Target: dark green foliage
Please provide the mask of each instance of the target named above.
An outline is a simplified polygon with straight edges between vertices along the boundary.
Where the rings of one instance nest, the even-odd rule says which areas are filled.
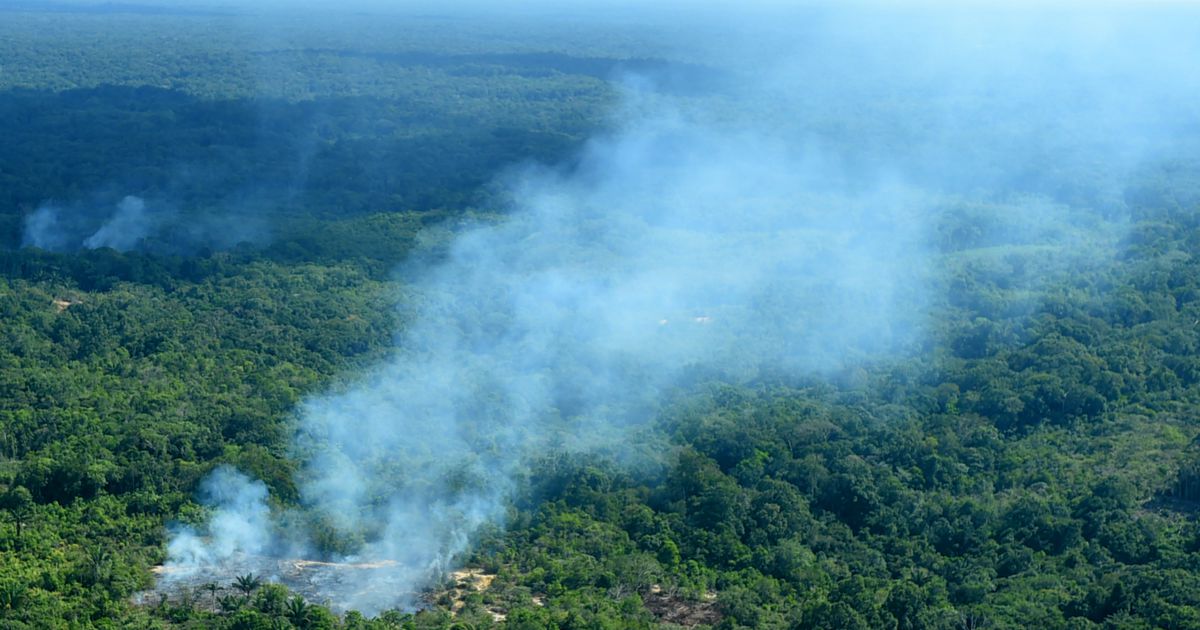
[[[603,79],[620,66],[662,67],[601,32],[525,34],[537,41],[570,40],[580,53],[530,52],[490,32],[443,43],[442,32],[414,23],[369,25],[361,42],[332,26],[288,21],[288,37],[317,39],[277,50],[250,50],[203,15],[96,10],[100,13],[6,12],[0,26],[4,89],[0,93],[0,417],[0,628],[646,628],[660,625],[768,628],[977,628],[1200,627],[1200,428],[1200,267],[1196,170],[1181,160],[1138,174],[1120,204],[1068,217],[1070,225],[1125,229],[1117,246],[1097,245],[1083,261],[1006,232],[1017,225],[1002,206],[947,204],[931,230],[939,290],[924,347],[909,357],[805,378],[769,376],[739,385],[709,381],[701,370],[664,406],[652,438],[672,448],[638,472],[602,457],[551,453],[534,465],[505,525],[482,533],[468,561],[497,576],[490,588],[455,598],[437,592],[427,610],[339,616],[252,575],[205,587],[179,601],[132,603],[164,556],[164,524],[204,519],[193,498],[201,478],[224,463],[264,480],[279,505],[299,505],[290,419],[299,402],[389,353],[407,295],[392,271],[422,241],[434,257],[460,224],[499,217],[474,211],[496,195],[485,183],[507,165],[567,155],[595,127],[612,93]],[[265,220],[268,234],[252,246],[150,245],[125,253],[108,250],[56,253],[18,248],[24,218],[44,200],[99,208],[128,193],[175,205],[184,219],[223,215]],[[333,555],[353,552],[363,541],[316,521],[314,544]],[[698,98],[708,84],[704,67],[682,64],[683,84],[666,87]],[[58,50],[75,52],[60,59],[42,49],[59,30]],[[245,69],[259,63],[266,86]]]

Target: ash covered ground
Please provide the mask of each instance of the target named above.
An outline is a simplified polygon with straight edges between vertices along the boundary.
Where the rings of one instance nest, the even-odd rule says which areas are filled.
[[[381,609],[392,608],[418,609],[425,606],[420,594],[402,590],[402,585],[411,584],[411,576],[397,569],[396,561],[327,562],[295,558],[290,559],[242,554],[217,564],[195,568],[160,566],[153,570],[158,577],[155,588],[135,594],[134,603],[151,607],[166,601],[174,603],[187,602],[196,607],[220,611],[219,601],[223,597],[241,594],[235,586],[239,577],[251,575],[261,579],[263,583],[278,583],[310,602],[326,605],[338,612],[368,604]]]

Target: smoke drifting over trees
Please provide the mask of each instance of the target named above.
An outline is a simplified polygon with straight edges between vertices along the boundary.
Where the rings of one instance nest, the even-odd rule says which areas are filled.
[[[445,252],[432,252],[404,270],[414,295],[396,360],[348,391],[310,401],[303,409],[298,447],[309,460],[302,482],[306,501],[346,536],[368,541],[358,555],[397,561],[397,571],[411,572],[408,593],[449,565],[481,524],[496,521],[530,457],[555,449],[617,448],[630,429],[651,421],[662,390],[673,386],[684,369],[705,368],[738,380],[753,378],[759,369],[826,370],[911,343],[917,338],[925,261],[919,241],[918,195],[893,182],[862,192],[822,184],[821,166],[766,137],[708,129],[678,115],[659,113],[590,143],[574,166],[564,170],[529,168],[506,177],[512,208],[505,222],[465,230]],[[349,600],[348,606],[377,611],[397,602]],[[216,546],[230,547],[217,530],[209,530]],[[227,514],[234,504],[216,501],[217,514]],[[182,563],[205,556],[191,551]]]
[[[22,245],[36,247],[51,251],[72,251],[85,248],[92,249],[107,247],[121,251],[130,251],[155,230],[160,218],[148,216],[144,200],[134,196],[126,196],[116,206],[110,215],[101,218],[81,208],[67,208],[54,204],[45,204],[26,217]],[[99,218],[99,227],[95,226]]]
[[[80,202],[64,205],[51,202],[45,203],[25,217],[21,246],[66,253],[87,249],[111,248],[120,252],[139,251],[161,254],[188,254],[204,248],[224,249],[245,242],[262,242],[266,237],[264,227],[258,219],[250,217],[184,215],[160,204],[148,205],[144,199],[132,195],[124,197],[111,208],[103,202],[91,203]]]
[[[956,229],[955,218],[972,215],[973,245],[1014,244],[1038,248],[1037,268],[1010,275],[1012,284],[1034,283],[1114,250],[1130,201],[1123,178],[1176,156],[1172,133],[1194,110],[1195,71],[1180,65],[1196,51],[1164,21],[1122,22],[1120,14],[1006,12],[998,22],[983,14],[914,17],[890,23],[864,10],[819,12],[785,55],[767,54],[773,62],[752,73],[765,54],[747,44],[698,53],[721,57],[744,78],[723,97],[704,102],[658,95],[633,80],[608,132],[591,140],[570,164],[518,168],[497,178],[507,216],[502,222],[463,228],[448,247],[420,252],[401,270],[410,292],[395,358],[344,389],[308,400],[300,409],[295,450],[305,463],[298,480],[306,509],[343,539],[362,541],[349,555],[394,562],[395,592],[367,594],[366,585],[344,584],[332,596],[343,606],[373,612],[400,605],[427,580],[450,568],[482,525],[501,521],[533,458],[549,451],[623,450],[634,431],[653,421],[665,392],[699,370],[738,383],[764,374],[820,374],[924,351],[927,318],[945,283],[940,236]],[[294,514],[269,515],[263,487],[223,469],[205,485],[214,516],[202,534],[184,533],[171,544],[171,565],[202,571],[215,560],[311,547],[314,536]],[[139,228],[117,227],[145,218],[132,200],[82,244],[124,247]],[[765,33],[760,43],[780,44],[779,31],[754,22],[740,35]],[[30,219],[31,234],[53,227],[54,213]],[[271,531],[283,534],[283,546],[263,546]],[[1129,80],[1140,98],[1127,98]]]

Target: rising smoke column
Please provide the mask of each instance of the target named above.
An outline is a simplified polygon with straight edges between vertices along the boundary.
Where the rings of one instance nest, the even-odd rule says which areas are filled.
[[[138,243],[152,233],[156,227],[154,219],[147,214],[145,201],[139,197],[127,196],[118,203],[114,213],[96,232],[84,239],[83,246],[88,249],[107,247],[120,251],[127,251],[134,248]]]
[[[49,251],[68,252],[83,249],[111,248],[122,252],[134,249],[161,227],[164,216],[149,212],[142,198],[130,195],[123,198],[111,209],[102,205],[84,204],[61,205],[54,203],[44,203],[26,217],[22,239],[22,247],[35,247]]]
[[[59,251],[72,249],[77,246],[66,232],[61,225],[61,209],[55,204],[46,203],[39,206],[36,210],[25,217],[21,247],[35,247],[49,251]]]
[[[741,129],[716,129],[678,113],[657,111],[589,143],[574,166],[561,169],[532,167],[506,177],[510,211],[503,222],[465,229],[445,251],[431,251],[403,269],[411,299],[396,358],[345,390],[308,400],[300,414],[296,454],[307,462],[299,481],[305,504],[346,538],[366,541],[352,559],[395,562],[385,577],[373,572],[354,585],[352,575],[330,595],[336,606],[372,612],[410,604],[419,587],[451,568],[481,524],[498,522],[529,461],[552,450],[621,449],[631,432],[653,420],[663,391],[691,368],[702,367],[733,381],[752,379],[762,370],[823,371],[900,350],[920,337],[925,258],[920,239],[925,198],[892,178],[863,188],[829,184],[829,167],[816,155]],[[190,531],[171,545],[172,567],[195,568],[263,550],[242,543],[262,538],[217,523],[261,524],[262,502],[210,501],[217,513],[205,538]],[[235,504],[253,512],[242,519],[229,515]],[[241,489],[246,480],[226,474],[224,480]],[[294,545],[305,537],[293,530]]]
[[[397,359],[356,387],[306,403],[301,422],[301,451],[312,454],[302,480],[305,500],[337,526],[368,540],[361,557],[397,561],[400,591],[414,592],[424,580],[447,569],[480,525],[497,520],[529,459],[553,449],[576,450],[620,446],[630,430],[652,420],[662,391],[690,367],[705,366],[736,380],[752,378],[761,365],[820,371],[913,340],[920,296],[919,196],[897,183],[883,183],[865,192],[823,187],[820,163],[763,137],[737,132],[715,132],[678,116],[664,115],[637,122],[589,145],[577,166],[567,171],[530,169],[510,178],[513,211],[502,224],[476,227],[459,236],[441,261],[407,270],[415,298]],[[348,606],[372,611],[396,604],[395,600],[350,599]]]
[[[1111,97],[1113,78],[1079,65],[1102,64],[1108,41],[1019,24],[1012,42],[993,36],[983,50],[957,38],[940,48],[937,35],[955,23],[898,26],[878,18],[859,36],[858,13],[832,17],[812,54],[787,57],[768,80],[745,86],[750,120],[724,120],[720,112],[677,112],[650,97],[632,95],[612,132],[591,141],[571,166],[525,169],[504,180],[511,199],[505,221],[463,230],[446,251],[431,251],[403,269],[410,297],[395,359],[346,389],[310,399],[301,409],[296,451],[306,463],[300,480],[304,502],[347,537],[364,540],[359,557],[396,562],[386,590],[351,584],[329,595],[340,605],[371,612],[406,603],[404,597],[452,564],[482,524],[499,520],[529,461],[549,450],[619,449],[631,431],[653,420],[663,391],[696,366],[735,382],[753,379],[760,371],[823,372],[920,346],[935,253],[926,247],[938,207],[980,208],[1003,218],[1007,235],[981,235],[980,245],[1052,245],[1060,251],[1087,249],[1066,202],[1114,199],[1119,211],[1121,179],[1149,154],[1177,113],[1180,91],[1159,76],[1134,76],[1136,89],[1164,96],[1162,109]],[[1103,193],[1048,198],[1081,179],[1103,183]],[[1117,56],[1122,74],[1158,57]],[[1160,41],[1154,51],[1175,60],[1174,49]],[[206,543],[229,548],[217,530]]]
[[[267,503],[268,491],[261,481],[254,480],[227,466],[220,466],[201,483],[201,500],[214,508],[207,526],[208,536],[203,538],[192,527],[180,527],[174,532],[168,548],[168,569],[186,571],[228,563],[239,554],[262,554],[271,547],[270,533],[271,529],[270,511]]]
[[[229,249],[241,243],[263,243],[269,241],[269,231],[262,217],[242,207],[234,200],[220,210],[183,213],[161,200],[149,203],[141,197],[128,194],[115,203],[94,200],[69,203],[45,202],[25,217],[21,245],[61,253],[104,248],[109,248],[122,252],[139,251],[155,254],[188,255],[204,249]]]

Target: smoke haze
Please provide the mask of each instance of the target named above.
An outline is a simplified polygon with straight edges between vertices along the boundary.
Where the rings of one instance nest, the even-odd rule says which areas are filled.
[[[147,215],[144,200],[128,195],[117,206],[116,212],[93,234],[82,241],[85,248],[92,249],[107,247],[121,251],[126,251],[132,248],[150,233],[152,226]]]
[[[174,535],[168,548],[168,554],[171,560],[167,567],[187,569],[205,566],[218,566],[231,560],[237,554],[261,554],[268,550],[270,543],[269,533],[271,526],[266,487],[262,482],[251,479],[229,467],[221,466],[212,473],[201,485],[201,500],[214,509],[207,526],[208,539],[202,539],[193,528],[181,527]]]
[[[203,248],[225,249],[243,242],[260,242],[266,239],[266,230],[260,219],[229,214],[206,215],[184,214],[163,203],[148,203],[142,197],[128,195],[114,205],[102,201],[62,204],[51,202],[44,203],[25,217],[21,247],[34,247],[53,252],[72,252],[84,249],[110,248],[121,252],[144,251],[161,254],[187,254]]]
[[[1187,123],[1196,79],[1174,56],[1194,48],[1166,26],[1139,22],[1128,28],[1086,17],[1047,27],[1032,14],[1008,14],[997,33],[978,40],[988,16],[892,23],[890,32],[877,17],[847,10],[800,25],[800,51],[764,55],[761,45],[781,41],[771,27],[758,44],[720,50],[747,81],[713,101],[671,99],[652,92],[653,79],[631,82],[609,132],[593,139],[571,164],[529,167],[505,174],[497,184],[509,198],[505,221],[463,229],[447,250],[429,249],[400,271],[411,293],[395,359],[356,383],[303,404],[295,452],[306,463],[300,479],[305,504],[345,538],[361,540],[360,558],[395,561],[387,592],[348,581],[327,594],[342,607],[374,612],[407,604],[425,581],[449,569],[482,524],[499,522],[531,459],[552,450],[622,449],[631,432],[654,421],[663,392],[700,367],[733,382],[750,381],[765,371],[816,375],[920,351],[941,265],[967,238],[957,234],[948,245],[937,240],[955,215],[992,217],[969,245],[1028,244],[1048,251],[1025,281],[1036,282],[1082,257],[1102,255],[1119,234],[1128,177],[1173,154],[1172,131]],[[171,543],[172,563],[199,566],[240,553],[264,553],[262,532],[271,527],[260,485],[223,470],[208,484],[214,516],[203,536],[188,532]],[[1153,101],[1125,97],[1120,76]],[[304,545],[313,533],[291,530],[289,544]]]

